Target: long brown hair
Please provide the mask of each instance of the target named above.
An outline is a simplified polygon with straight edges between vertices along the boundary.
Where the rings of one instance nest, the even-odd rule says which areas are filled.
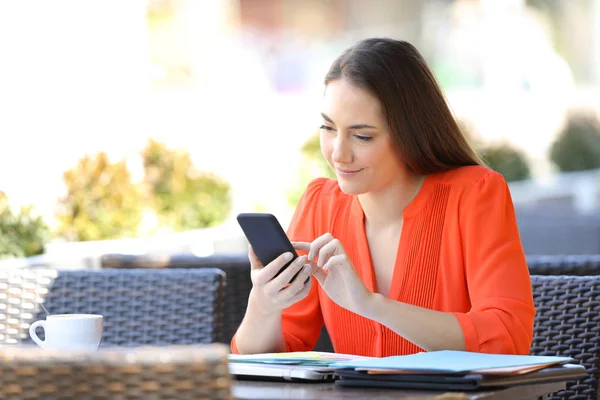
[[[423,57],[415,47],[407,42],[384,38],[370,38],[359,42],[345,51],[334,61],[325,78],[325,85],[334,80],[344,78],[353,84],[370,92],[378,98],[383,108],[384,114],[402,160],[414,173],[425,174],[445,171],[462,166],[483,164],[462,133],[448,106],[445,98],[433,74]]]

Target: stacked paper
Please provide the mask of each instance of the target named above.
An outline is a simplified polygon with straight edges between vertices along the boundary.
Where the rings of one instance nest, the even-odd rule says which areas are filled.
[[[349,355],[334,353],[309,351],[309,352],[270,353],[265,353],[249,355],[243,355],[229,354],[229,362],[250,363],[264,364],[285,365],[321,366],[329,366],[338,362],[348,362],[372,359],[369,357],[365,357],[353,355]]]
[[[572,362],[573,358],[565,357],[535,356],[490,354],[460,351],[445,351],[426,352],[402,356],[394,356],[382,358],[373,358],[362,360],[341,361],[330,364],[330,367],[341,369],[352,369],[374,373],[388,373],[451,374],[480,373],[513,374],[521,372],[530,372],[554,365]]]

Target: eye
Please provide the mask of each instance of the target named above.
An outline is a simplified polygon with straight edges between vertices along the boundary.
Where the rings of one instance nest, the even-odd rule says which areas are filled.
[[[372,141],[373,139],[374,138],[370,136],[356,135],[354,136],[361,141],[368,142]]]
[[[323,125],[322,126],[321,124],[320,129],[329,131],[333,131],[333,128],[329,126]]]

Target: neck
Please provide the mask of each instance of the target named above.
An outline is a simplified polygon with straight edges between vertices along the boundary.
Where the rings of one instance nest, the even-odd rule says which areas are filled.
[[[423,184],[426,176],[420,175],[408,174],[392,184],[381,190],[358,195],[359,200],[365,216],[365,220],[372,226],[381,227],[398,223],[403,220],[403,211],[417,195]]]

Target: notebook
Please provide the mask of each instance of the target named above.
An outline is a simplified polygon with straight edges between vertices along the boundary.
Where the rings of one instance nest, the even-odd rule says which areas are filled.
[[[579,379],[585,376],[585,367],[567,363],[575,361],[569,357],[532,356],[492,354],[445,350],[419,353],[402,356],[393,356],[375,359],[336,362],[330,366],[337,369],[336,373],[340,378],[336,383],[343,386],[449,390],[475,390],[483,388],[504,387],[533,383],[560,382]]]
[[[330,364],[331,367],[343,369],[358,369],[366,371],[371,370],[375,371],[388,370],[395,373],[450,374],[461,374],[474,372],[483,373],[486,369],[496,372],[504,370],[511,370],[518,373],[520,369],[530,369],[539,366],[548,367],[553,365],[562,364],[575,361],[569,357],[535,356],[495,354],[489,354],[472,352],[443,350],[419,353],[401,356],[393,356],[381,358],[372,358],[363,360],[340,361]]]
[[[468,373],[463,375],[427,374],[371,374],[351,369],[335,371],[339,378],[336,382],[337,385],[351,387],[394,388],[411,389],[444,390],[454,390],[469,391],[481,389],[501,388],[528,384],[573,381],[584,378],[586,371],[582,365],[564,364],[558,366],[541,369],[530,373],[515,375],[491,375]]]
[[[333,381],[335,378],[335,369],[321,366],[291,365],[263,364],[234,362],[236,363],[229,363],[229,372],[238,379],[259,380],[290,381],[321,382]]]
[[[333,353],[308,351],[310,352],[270,353],[247,355],[229,355],[229,367],[230,373],[239,379],[318,382],[331,381],[335,379],[334,368],[330,367],[334,362],[366,360],[370,358],[358,356]]]

